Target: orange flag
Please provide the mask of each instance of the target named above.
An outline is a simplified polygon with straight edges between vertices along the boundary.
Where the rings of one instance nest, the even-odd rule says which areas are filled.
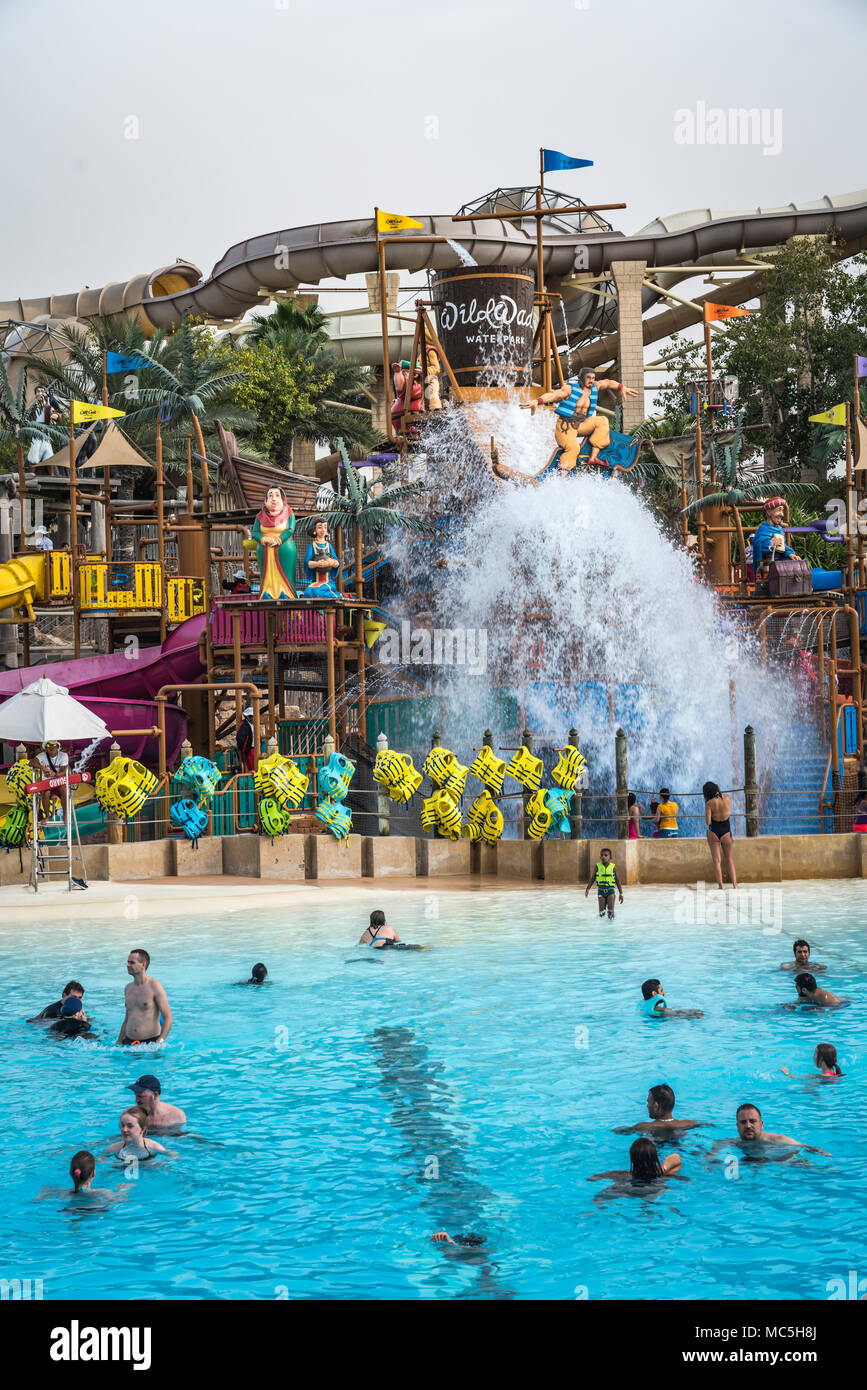
[[[749,315],[749,310],[739,307],[725,305],[706,301],[704,305],[704,316],[705,322],[710,322]]]

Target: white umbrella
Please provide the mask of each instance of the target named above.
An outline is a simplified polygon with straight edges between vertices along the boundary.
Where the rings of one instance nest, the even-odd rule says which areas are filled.
[[[110,731],[102,720],[69,694],[68,689],[57,684],[45,675],[0,705],[0,739],[10,742],[41,743],[54,740],[60,743],[94,739],[110,736]]]

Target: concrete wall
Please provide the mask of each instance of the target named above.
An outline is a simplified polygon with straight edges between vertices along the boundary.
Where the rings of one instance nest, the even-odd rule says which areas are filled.
[[[611,849],[621,884],[691,884],[714,881],[710,853],[704,839],[504,841],[493,846],[461,840],[350,836],[340,843],[330,835],[288,835],[271,842],[267,837],[249,834],[200,840],[196,851],[186,839],[84,846],[85,864],[89,879],[122,881],[162,877],[221,876],[293,881],[374,878],[457,877],[584,886],[605,844]],[[743,838],[735,840],[735,860],[739,880],[746,884],[801,879],[867,878],[867,835],[852,834]],[[31,851],[24,849],[20,871],[17,851],[0,852],[0,886],[28,883]]]

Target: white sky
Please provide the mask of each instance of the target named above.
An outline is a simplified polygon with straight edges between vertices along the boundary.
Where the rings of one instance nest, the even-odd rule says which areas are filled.
[[[724,0],[696,5],[677,0],[553,0],[485,5],[467,0],[158,0],[0,0],[0,47],[4,64],[4,191],[0,299],[42,296],[122,280],[184,256],[206,273],[231,244],[270,230],[370,214],[374,204],[405,213],[446,213],[498,185],[535,182],[540,144],[597,161],[593,169],[551,177],[552,185],[589,201],[626,201],[628,208],[610,218],[627,233],[661,214],[708,206],[721,210],[774,205],[863,188],[863,85],[867,8],[858,0]],[[780,109],[783,149],[769,157],[757,146],[685,146],[674,143],[675,111],[705,105]],[[140,122],[140,139],[123,138],[129,116]],[[334,295],[325,308],[347,307],[346,297]]]

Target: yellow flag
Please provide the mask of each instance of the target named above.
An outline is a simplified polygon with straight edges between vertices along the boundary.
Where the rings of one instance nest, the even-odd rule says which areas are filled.
[[[416,229],[423,230],[423,223],[409,217],[377,210],[377,231],[381,233],[385,232],[390,233],[408,229]]]
[[[73,400],[72,404],[73,416],[73,423],[91,422],[97,420],[124,416],[127,412],[97,404]]]
[[[809,421],[819,423],[846,427],[846,406],[844,402],[826,411],[808,417]]]

